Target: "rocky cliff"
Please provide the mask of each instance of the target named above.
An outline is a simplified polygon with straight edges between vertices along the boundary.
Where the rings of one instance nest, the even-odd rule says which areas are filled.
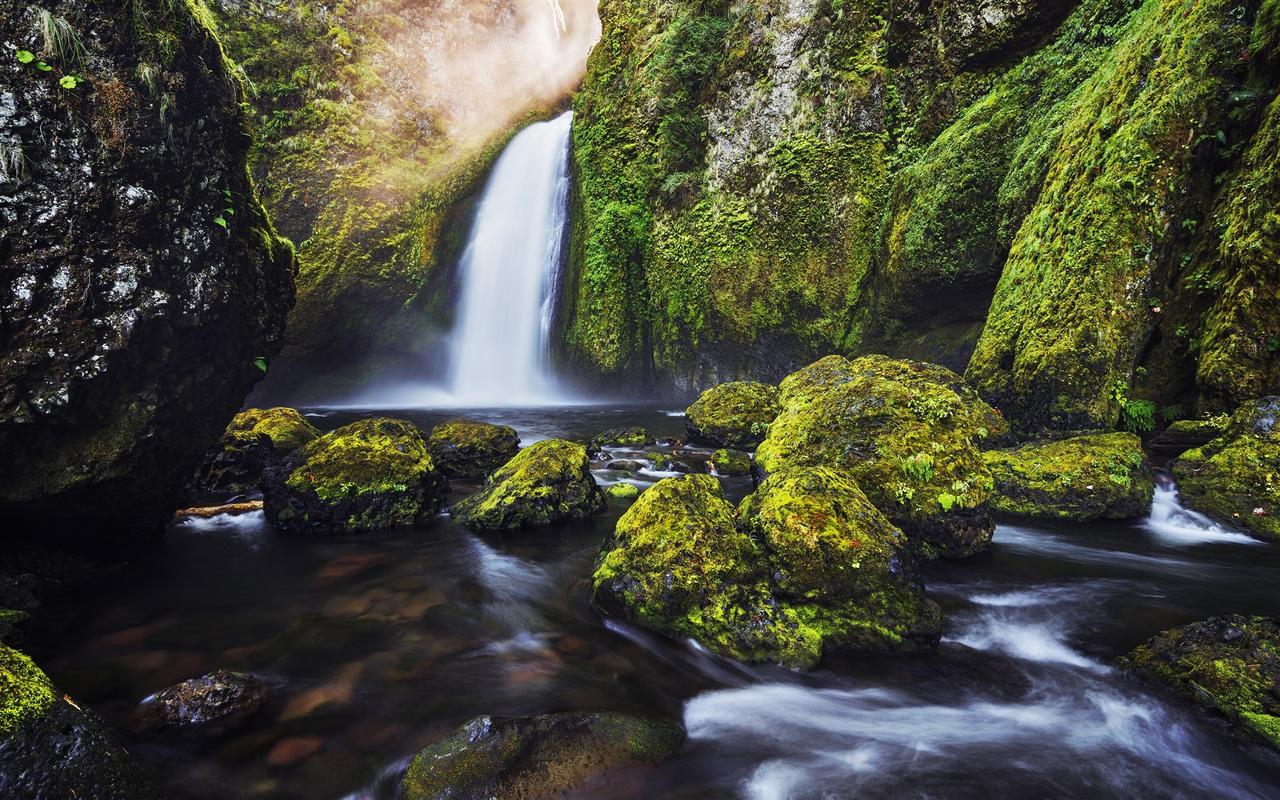
[[[279,348],[285,317],[293,299],[291,245],[274,234],[244,165],[250,142],[240,108],[243,92],[237,72],[226,60],[201,3],[142,0],[120,3],[66,0],[41,6],[0,2],[0,330],[0,502],[13,531],[44,532],[72,519],[81,535],[99,537],[110,531],[154,528],[172,512],[172,494],[229,419]]]
[[[603,0],[604,33],[575,104],[576,213],[563,353],[565,364],[600,384],[622,380],[683,394],[732,377],[775,378],[825,352],[880,352],[935,361],[963,371],[992,400],[1028,429],[1111,426],[1137,398],[1181,412],[1221,409],[1276,387],[1279,344],[1276,167],[1277,3],[1272,0],[999,0],[914,4],[883,0],[757,0],[746,4]]]

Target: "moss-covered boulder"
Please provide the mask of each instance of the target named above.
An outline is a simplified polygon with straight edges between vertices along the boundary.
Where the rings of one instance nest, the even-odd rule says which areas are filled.
[[[716,475],[738,477],[750,475],[752,470],[752,460],[748,453],[736,450],[721,449],[714,452],[708,462],[708,466]]]
[[[512,427],[465,419],[456,419],[443,422],[433,428],[427,441],[428,450],[438,468],[451,478],[475,479],[484,478],[511,459],[519,450],[519,437]]]
[[[595,607],[668,635],[691,637],[718,653],[749,662],[773,662],[796,668],[813,667],[826,647],[887,651],[937,643],[940,615],[937,606],[924,597],[904,535],[871,505],[851,481],[828,469],[804,469],[771,477],[737,511],[724,499],[717,479],[704,474],[662,480],[645,492],[619,520],[613,536],[605,543],[593,577]]]
[[[436,468],[421,432],[409,422],[388,418],[359,420],[322,436],[305,446],[286,466],[269,474],[264,484],[266,517],[279,529],[294,532],[356,532],[410,525],[427,520],[442,504],[448,489],[447,479]]]
[[[624,482],[620,482],[612,485],[607,488],[606,493],[609,497],[620,499],[633,499],[640,494],[640,489],[633,484]]]
[[[938,605],[925,596],[908,539],[866,497],[854,481],[838,471],[823,467],[789,469],[772,475],[738,507],[741,523],[766,550],[775,595],[796,609],[801,618],[820,633],[825,648],[890,651],[937,644],[942,616]]]
[[[590,471],[590,461],[586,450],[582,445],[564,440],[552,439],[536,443],[523,450],[490,476],[483,489],[453,506],[451,514],[467,527],[494,530],[535,526],[587,518],[603,510],[606,503],[604,495]]]
[[[455,734],[423,750],[413,759],[402,781],[401,796],[406,800],[514,800],[518,798],[552,798],[606,779],[609,772],[617,767],[662,761],[680,748],[686,735],[681,727],[669,720],[609,712],[595,713],[561,713],[535,717],[513,718],[478,717],[464,724]]]
[[[769,425],[780,411],[778,387],[749,380],[718,384],[705,391],[686,411],[686,428],[690,439],[714,446],[750,450],[764,440]]]
[[[1120,666],[1166,686],[1200,706],[1227,719],[1241,735],[1280,750],[1280,621],[1273,618],[1233,614],[1213,618],[1164,631],[1119,660]]]
[[[1032,443],[1012,449],[987,451],[983,456],[996,484],[990,503],[995,511],[1031,518],[1088,521],[1102,518],[1123,519],[1140,516],[1149,512],[1154,489],[1154,484],[1138,437],[1129,433],[1116,432],[1084,435],[1063,440]]]
[[[320,432],[295,409],[284,407],[262,409],[248,409],[237,414],[228,425],[223,435],[201,469],[197,479],[198,488],[213,491],[247,492],[257,490],[265,472],[319,436]]]
[[[1171,466],[1184,503],[1189,507],[1245,528],[1255,536],[1280,541],[1280,424],[1280,397],[1267,397],[1244,405],[1233,414],[1222,435],[1201,447],[1186,452]]]
[[[81,708],[54,686],[47,677],[26,655],[0,644],[0,797],[39,800],[59,798],[100,798],[104,800],[154,800],[162,796],[155,782],[143,771],[113,732],[93,713]]]
[[[781,382],[781,409],[756,453],[756,464],[767,473],[802,466],[832,466],[853,476],[868,498],[911,538],[918,553],[926,557],[961,557],[986,549],[994,529],[988,506],[993,483],[979,447],[1008,433],[1004,420],[952,371],[936,365],[875,355],[851,360],[831,355],[792,374]]]
[[[1206,444],[1222,434],[1229,417],[1224,414],[1214,418],[1195,420],[1178,420],[1168,425],[1165,429],[1154,436],[1147,443],[1148,448],[1154,453],[1168,457],[1177,456],[1189,450]]]
[[[590,439],[589,446],[592,451],[599,451],[606,447],[642,447],[653,442],[653,438],[647,429],[641,426],[630,426],[606,429]]]

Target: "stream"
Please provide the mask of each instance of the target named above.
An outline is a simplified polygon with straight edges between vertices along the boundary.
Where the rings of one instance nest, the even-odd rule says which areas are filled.
[[[623,774],[611,788],[610,798],[821,798],[1116,797],[1280,797],[1280,770],[1275,761],[1231,744],[1202,717],[1109,666],[1113,659],[1165,628],[1221,613],[1276,613],[1280,606],[1280,550],[1184,515],[1167,494],[1150,520],[1096,525],[1000,524],[991,553],[967,560],[925,565],[926,585],[948,614],[940,653],[913,657],[839,656],[810,674],[741,665],[592,614],[589,577],[599,544],[628,503],[611,498],[608,514],[586,523],[505,534],[473,534],[441,515],[430,526],[356,538],[286,537],[272,532],[259,513],[178,524],[149,552],[74,598],[51,603],[30,635],[30,652],[61,688],[124,732],[131,750],[165,780],[173,798],[395,798],[398,773],[414,753],[476,714],[517,715],[569,710],[663,711],[684,720],[690,738],[681,752],[658,767]],[[275,686],[271,701],[248,727],[224,738],[150,737],[132,725],[138,702],[159,689],[220,667],[259,673]],[[683,436],[683,417],[660,408],[469,409],[468,416],[516,427],[525,444],[555,436],[586,438],[610,426],[643,424],[656,436]],[[346,410],[310,413],[315,425],[329,430],[368,413]],[[599,472],[598,480],[650,483],[666,474]],[[456,413],[395,411],[425,428]],[[750,490],[749,478],[724,479],[725,492],[734,501]],[[476,487],[457,482],[455,500]]]

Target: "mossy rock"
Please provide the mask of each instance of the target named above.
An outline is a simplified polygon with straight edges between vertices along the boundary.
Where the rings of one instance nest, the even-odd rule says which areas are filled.
[[[632,499],[636,497],[640,494],[639,488],[632,484],[623,482],[619,482],[608,487],[606,493],[609,497],[623,499]]]
[[[752,462],[749,454],[738,450],[720,449],[715,452],[709,461],[709,465],[716,475],[736,477],[747,476],[751,474],[752,468]]]
[[[520,440],[514,428],[466,419],[456,419],[444,422],[433,428],[427,442],[429,452],[438,468],[450,478],[483,479],[518,453]]]
[[[0,794],[7,798],[101,798],[105,800],[152,800],[162,796],[157,786],[134,760],[117,737],[96,714],[79,707],[61,693],[26,655],[0,644]]]
[[[1164,631],[1119,660],[1119,665],[1149,679],[1163,684],[1202,707],[1224,716],[1241,735],[1280,751],[1280,635],[1280,622],[1273,618],[1232,614],[1213,618]]]
[[[223,435],[199,473],[197,487],[205,490],[243,492],[257,490],[265,472],[321,435],[319,431],[297,410],[285,406],[265,409],[248,409],[237,414],[228,425]]]
[[[936,646],[940,633],[941,613],[938,605],[925,596],[908,538],[877,509],[850,478],[828,467],[790,469],[772,475],[739,505],[739,520],[767,550],[776,595],[795,607],[802,620],[819,633],[825,649],[850,649],[888,651]]]
[[[1186,452],[1171,466],[1183,500],[1187,506],[1244,528],[1257,537],[1280,541],[1280,426],[1276,425],[1280,410],[1280,397],[1267,397],[1245,404],[1233,414],[1222,435],[1203,446]]]
[[[480,492],[461,501],[452,508],[453,517],[467,527],[494,530],[546,525],[563,521],[585,519],[602,511],[606,505],[604,495],[591,474],[588,453],[582,445],[564,440],[552,439],[536,443],[520,452],[491,476]]]
[[[269,474],[264,484],[266,517],[278,528],[293,532],[358,532],[410,525],[425,521],[440,507],[448,490],[448,481],[436,468],[420,431],[409,422],[388,418],[372,418],[348,424],[309,443],[283,468]]]
[[[983,455],[995,482],[995,492],[991,499],[993,509],[1005,513],[1032,518],[1083,521],[1099,519],[1126,519],[1144,515],[1150,511],[1154,485],[1142,448],[1141,440],[1133,434],[1117,432],[1083,435],[1062,440],[1028,444],[1014,449],[986,451]]]
[[[1197,420],[1178,420],[1170,424],[1162,431],[1148,441],[1147,445],[1153,452],[1169,456],[1177,456],[1188,450],[1205,445],[1223,433],[1227,419],[1226,414],[1219,417]]]
[[[629,427],[612,428],[601,432],[590,440],[589,446],[592,451],[599,451],[606,447],[642,447],[651,443],[654,439],[646,428],[639,426],[631,426]]]
[[[802,466],[830,466],[847,472],[885,515],[909,535],[917,552],[924,557],[962,557],[987,549],[994,529],[988,506],[994,482],[978,448],[1008,435],[1004,420],[952,371],[937,365],[876,355],[851,360],[833,354],[790,375],[781,382],[781,409],[756,453],[756,463],[766,473]]]
[[[596,780],[605,780],[609,770],[627,765],[658,762],[677,752],[686,737],[682,727],[669,720],[609,712],[595,713],[563,713],[521,718],[476,717],[462,726],[454,735],[421,751],[412,761],[401,784],[403,800],[478,800],[557,797]]]
[[[705,391],[686,411],[686,428],[690,439],[714,446],[750,450],[764,441],[769,425],[780,411],[778,387],[753,381],[739,381],[720,384]]]

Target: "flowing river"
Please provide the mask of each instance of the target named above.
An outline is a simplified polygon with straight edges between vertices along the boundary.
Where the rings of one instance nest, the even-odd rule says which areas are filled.
[[[391,798],[407,758],[475,714],[516,715],[566,710],[661,710],[684,720],[690,738],[679,755],[651,769],[627,773],[611,789],[611,798],[658,798],[1277,797],[1280,776],[1276,763],[1227,743],[1209,721],[1111,667],[1113,659],[1164,628],[1223,612],[1274,613],[1280,606],[1280,549],[1178,516],[1175,498],[1166,495],[1151,519],[1122,524],[1000,525],[990,555],[926,566],[928,588],[948,613],[943,645],[937,654],[912,657],[841,656],[810,673],[740,665],[594,615],[589,606],[589,578],[597,549],[626,503],[611,499],[609,513],[585,524],[501,535],[470,533],[442,516],[426,527],[357,538],[286,537],[269,530],[259,514],[176,525],[163,541],[96,587],[96,603],[55,603],[31,635],[30,650],[60,687],[125,731],[132,751],[167,779],[173,798]],[[158,689],[220,667],[264,674],[276,686],[270,703],[246,730],[222,739],[152,737],[129,731],[138,702]],[[684,420],[660,409],[469,410],[468,414],[518,428],[525,443],[552,436],[586,437],[616,424],[645,424],[655,436],[681,435]],[[599,472],[597,480],[651,482],[666,474]],[[328,429],[362,415],[346,410],[311,417]],[[428,427],[449,414],[403,411],[394,413]],[[749,479],[723,479],[733,500],[750,491]],[[456,498],[476,487],[457,484]]]

